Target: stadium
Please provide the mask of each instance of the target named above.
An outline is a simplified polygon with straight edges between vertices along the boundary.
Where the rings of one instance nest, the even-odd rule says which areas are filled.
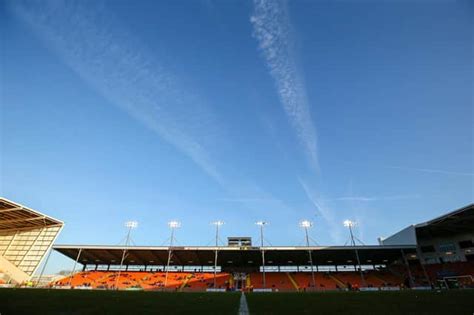
[[[306,233],[307,246],[265,246],[262,241],[266,222],[258,222],[261,234],[260,244],[254,244],[251,237],[227,237],[227,244],[219,245],[219,229],[223,222],[213,222],[216,230],[216,246],[178,246],[173,243],[175,230],[181,226],[178,221],[169,222],[171,234],[169,246],[138,246],[130,244],[130,236],[137,223],[132,221],[125,224],[128,230],[125,244],[120,246],[55,244],[55,240],[64,226],[63,222],[5,198],[0,198],[0,311],[5,314],[18,313],[19,301],[26,298],[29,302],[21,304],[25,312],[32,307],[45,314],[60,312],[64,305],[77,307],[77,300],[100,300],[110,313],[126,312],[132,305],[150,304],[164,309],[168,313],[219,313],[260,314],[310,313],[318,308],[326,313],[341,311],[341,302],[347,302],[355,313],[381,312],[398,313],[402,312],[431,313],[446,310],[456,313],[473,311],[472,297],[474,285],[474,203],[423,223],[412,225],[385,239],[379,239],[379,245],[363,245],[352,232],[355,222],[344,221],[351,237],[349,243],[341,246],[311,246],[308,231],[313,223],[304,220],[300,224]],[[52,250],[70,258],[73,267],[70,274],[56,280],[43,274]],[[104,313],[104,306],[85,306],[85,313]],[[112,301],[122,295],[129,305]],[[408,303],[414,299],[419,303]],[[288,304],[281,302],[288,299]]]
[[[0,0],[0,315],[179,314],[383,314],[474,314],[474,66],[474,0],[77,0]]]

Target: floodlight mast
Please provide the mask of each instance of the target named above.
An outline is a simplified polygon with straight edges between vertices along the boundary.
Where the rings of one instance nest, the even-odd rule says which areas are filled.
[[[215,290],[217,287],[217,283],[216,279],[217,275],[217,267],[218,251],[219,247],[218,244],[219,234],[219,230],[220,226],[224,225],[224,222],[219,220],[212,222],[211,224],[216,226],[215,243],[215,250],[214,269],[214,273],[213,286]]]
[[[124,247],[121,259],[118,275],[116,278],[115,287],[116,290],[118,290],[118,283],[120,278],[121,272],[128,248],[130,241],[131,230],[138,227],[138,222],[136,221],[128,221],[126,222],[125,223],[125,227],[129,229],[128,230],[125,242],[125,247]]]
[[[77,263],[79,260],[80,256],[82,252],[82,248],[80,248],[78,252],[78,256],[77,254],[76,259],[74,263],[73,268],[70,273],[69,279],[68,286],[71,286],[72,278],[73,278],[73,274],[74,274]],[[38,283],[39,281],[41,279],[38,279]]]
[[[171,260],[172,254],[172,249],[174,237],[174,233],[175,229],[180,227],[181,225],[182,224],[178,221],[174,220],[169,222],[168,221],[168,226],[169,226],[171,230],[170,243],[168,251],[168,256],[166,269],[165,273],[165,277],[164,288],[166,289],[168,277],[169,268]]]
[[[343,223],[344,226],[349,228],[351,243],[351,244],[354,248],[358,265],[363,286],[367,286],[366,285],[365,277],[364,277],[362,269],[359,255],[358,250],[356,246],[355,239],[353,232],[353,228],[356,224],[356,222],[351,220],[345,220]]]
[[[260,227],[261,246],[262,262],[262,271],[263,271],[262,275],[263,285],[263,289],[267,288],[266,287],[265,265],[265,259],[264,240],[264,235],[263,230],[264,226],[268,224],[268,222],[263,221],[259,221],[255,223]]]
[[[352,229],[355,225],[356,224],[355,221],[347,220],[346,219],[343,223],[345,227],[348,227],[350,232],[350,236],[351,244],[352,246],[356,246],[356,245]]]
[[[310,244],[309,243],[309,238],[308,229],[312,227],[313,225],[313,223],[311,221],[307,220],[302,220],[300,223],[300,227],[302,227],[304,229],[305,233],[306,245],[308,248],[309,261],[310,263],[311,268],[312,284],[314,290],[316,290],[316,284],[314,271],[314,267],[312,255],[312,251],[309,248]]]

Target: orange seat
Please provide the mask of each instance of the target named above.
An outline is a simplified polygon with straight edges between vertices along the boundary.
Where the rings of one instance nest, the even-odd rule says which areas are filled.
[[[81,286],[90,287],[95,289],[102,288],[111,289],[117,286],[119,289],[136,288],[141,288],[147,290],[160,289],[164,288],[171,289],[179,289],[184,286],[188,288],[194,288],[204,290],[213,286],[214,282],[214,273],[208,273],[173,272],[169,272],[166,280],[166,272],[121,271],[120,276],[117,271],[86,271],[76,273],[71,276],[67,276],[53,283],[52,285],[59,286],[68,286],[77,287]],[[223,289],[229,280],[229,273],[218,273],[216,279],[216,284]]]

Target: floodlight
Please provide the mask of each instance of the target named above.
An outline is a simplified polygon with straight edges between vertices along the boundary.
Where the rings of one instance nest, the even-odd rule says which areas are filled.
[[[343,223],[344,226],[347,227],[354,227],[356,223],[356,222],[349,220],[345,220]]]
[[[309,228],[313,226],[313,223],[311,221],[307,220],[303,220],[299,223],[300,227],[305,228]]]
[[[225,224],[223,221],[218,220],[210,223],[213,225],[220,226],[221,226]]]
[[[130,228],[136,228],[138,226],[138,222],[136,221],[129,221],[125,222],[125,227]]]
[[[260,232],[261,238],[260,236],[261,244],[261,248],[260,246],[262,257],[262,267],[263,276],[262,280],[263,284],[263,288],[266,288],[265,268],[265,264],[264,243],[264,234],[263,229],[264,231],[264,226],[268,224],[267,222],[263,221],[256,221],[258,222],[254,223],[260,227]]]
[[[169,227],[173,229],[174,228],[179,228],[181,225],[182,224],[178,221],[175,220],[173,221],[168,222]]]

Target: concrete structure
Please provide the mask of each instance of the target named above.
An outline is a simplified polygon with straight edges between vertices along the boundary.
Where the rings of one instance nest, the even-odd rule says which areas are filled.
[[[21,283],[30,280],[60,232],[63,226],[63,222],[50,217],[12,201],[0,197],[0,281],[8,283]]]
[[[471,204],[441,216],[420,224],[412,225],[400,231],[385,239],[379,239],[380,245],[409,245],[416,246],[419,255],[422,262],[426,264],[432,264],[450,262],[474,261],[474,204]]]
[[[266,257],[265,268],[269,271],[290,270],[295,271],[299,268],[309,268],[308,250],[312,253],[314,267],[325,271],[328,267],[351,266],[354,271],[356,267],[355,248],[358,251],[362,265],[366,266],[381,265],[388,265],[403,259],[402,250],[408,260],[416,259],[416,246],[382,246],[376,245],[364,246],[265,246]],[[214,267],[215,250],[219,251],[217,265],[225,272],[241,271],[259,271],[262,266],[261,247],[247,247],[225,246],[220,247],[208,246],[174,246],[172,248],[173,255],[170,266],[184,270],[209,269]],[[54,245],[53,249],[83,265],[83,269],[118,270],[124,246],[76,245]],[[170,247],[166,246],[130,246],[126,248],[127,254],[123,262],[126,270],[147,269],[164,269],[167,264],[167,258]]]

